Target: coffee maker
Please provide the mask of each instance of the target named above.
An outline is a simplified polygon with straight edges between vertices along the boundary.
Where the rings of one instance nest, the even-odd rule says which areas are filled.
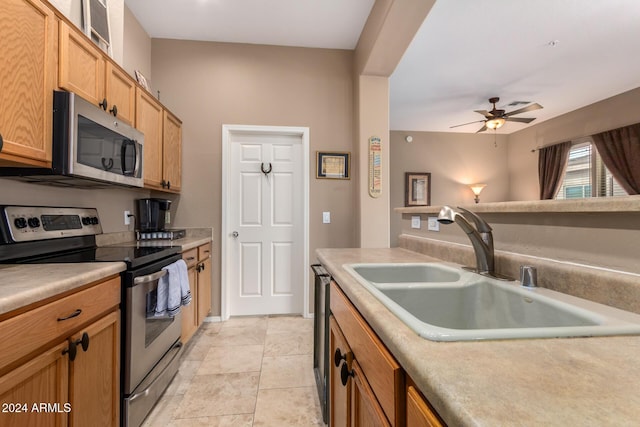
[[[165,231],[166,225],[170,222],[169,215],[171,200],[155,198],[137,199],[137,228],[140,233],[155,232],[160,232]]]

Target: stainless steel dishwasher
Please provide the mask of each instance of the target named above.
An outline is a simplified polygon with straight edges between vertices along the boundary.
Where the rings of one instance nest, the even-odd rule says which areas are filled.
[[[329,326],[330,304],[329,298],[330,282],[330,276],[326,270],[319,264],[313,264],[311,267],[315,275],[314,296],[314,356],[313,365],[323,419],[326,424],[327,422],[329,408],[328,389],[329,341]]]

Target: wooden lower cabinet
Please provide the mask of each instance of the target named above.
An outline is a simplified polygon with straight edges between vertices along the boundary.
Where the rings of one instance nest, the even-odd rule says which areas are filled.
[[[410,385],[407,389],[407,425],[413,427],[443,427],[445,424],[440,420],[438,416],[428,403],[414,386]]]
[[[332,314],[330,318],[329,353],[330,361],[329,384],[329,425],[340,427],[382,426],[441,427],[445,425],[421,394],[389,351],[335,282],[331,282],[330,301]]]
[[[68,414],[69,406],[68,391],[69,363],[68,356],[62,353],[68,348],[68,343],[64,342],[48,349],[19,367],[0,377],[0,402],[2,406],[0,414],[0,425],[5,427],[42,426],[67,426]],[[56,413],[34,411],[34,407],[39,410],[41,403],[57,404],[61,406],[61,411]]]
[[[186,344],[204,321],[211,309],[211,297],[212,293],[211,288],[212,283],[211,270],[212,266],[211,255],[211,243],[209,243],[187,251],[183,252],[183,260],[187,263],[189,282],[192,298],[192,303],[182,308],[182,329],[181,338],[182,342]]]
[[[63,427],[95,426],[114,427],[119,425],[120,335],[120,278],[116,277],[92,287],[9,318],[0,323],[0,336],[8,336],[15,328],[15,319],[20,321],[22,334],[42,340],[41,350],[33,350],[27,346],[22,346],[23,352],[11,351],[0,366],[0,425],[4,427],[42,426]],[[70,332],[59,335],[41,335],[39,328],[45,327],[47,320],[42,313],[47,313],[60,324],[59,329]],[[61,320],[61,315],[75,312],[79,314],[68,319],[70,325],[81,321],[68,330],[65,325],[66,319]],[[92,297],[96,294],[108,296],[99,302],[94,298],[73,298],[77,295]],[[100,314],[82,320],[83,316],[97,310]],[[30,321],[33,316],[38,322]]]
[[[69,400],[72,410],[70,414],[70,426],[116,426],[119,422],[119,361],[120,315],[119,311],[111,313],[83,330],[72,337],[72,342],[81,341],[85,333],[89,338],[89,346],[85,352],[80,344],[75,360],[70,364]]]

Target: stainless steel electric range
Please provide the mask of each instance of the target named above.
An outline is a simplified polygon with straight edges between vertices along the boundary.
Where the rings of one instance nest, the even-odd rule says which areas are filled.
[[[64,263],[122,261],[128,266],[122,274],[122,287],[121,310],[122,317],[121,346],[121,425],[139,427],[177,372],[179,366],[181,322],[180,314],[173,317],[154,317],[158,281],[166,272],[162,268],[180,259],[179,247],[96,246],[96,235],[103,233],[97,209],[80,208],[29,206],[0,206],[0,263]]]

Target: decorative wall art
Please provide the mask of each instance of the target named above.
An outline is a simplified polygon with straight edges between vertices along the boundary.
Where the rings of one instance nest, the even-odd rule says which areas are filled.
[[[430,173],[412,172],[405,172],[405,207],[418,206],[430,206]]]
[[[345,179],[350,179],[350,152],[316,152],[317,162],[316,160],[317,169],[316,178]]]

